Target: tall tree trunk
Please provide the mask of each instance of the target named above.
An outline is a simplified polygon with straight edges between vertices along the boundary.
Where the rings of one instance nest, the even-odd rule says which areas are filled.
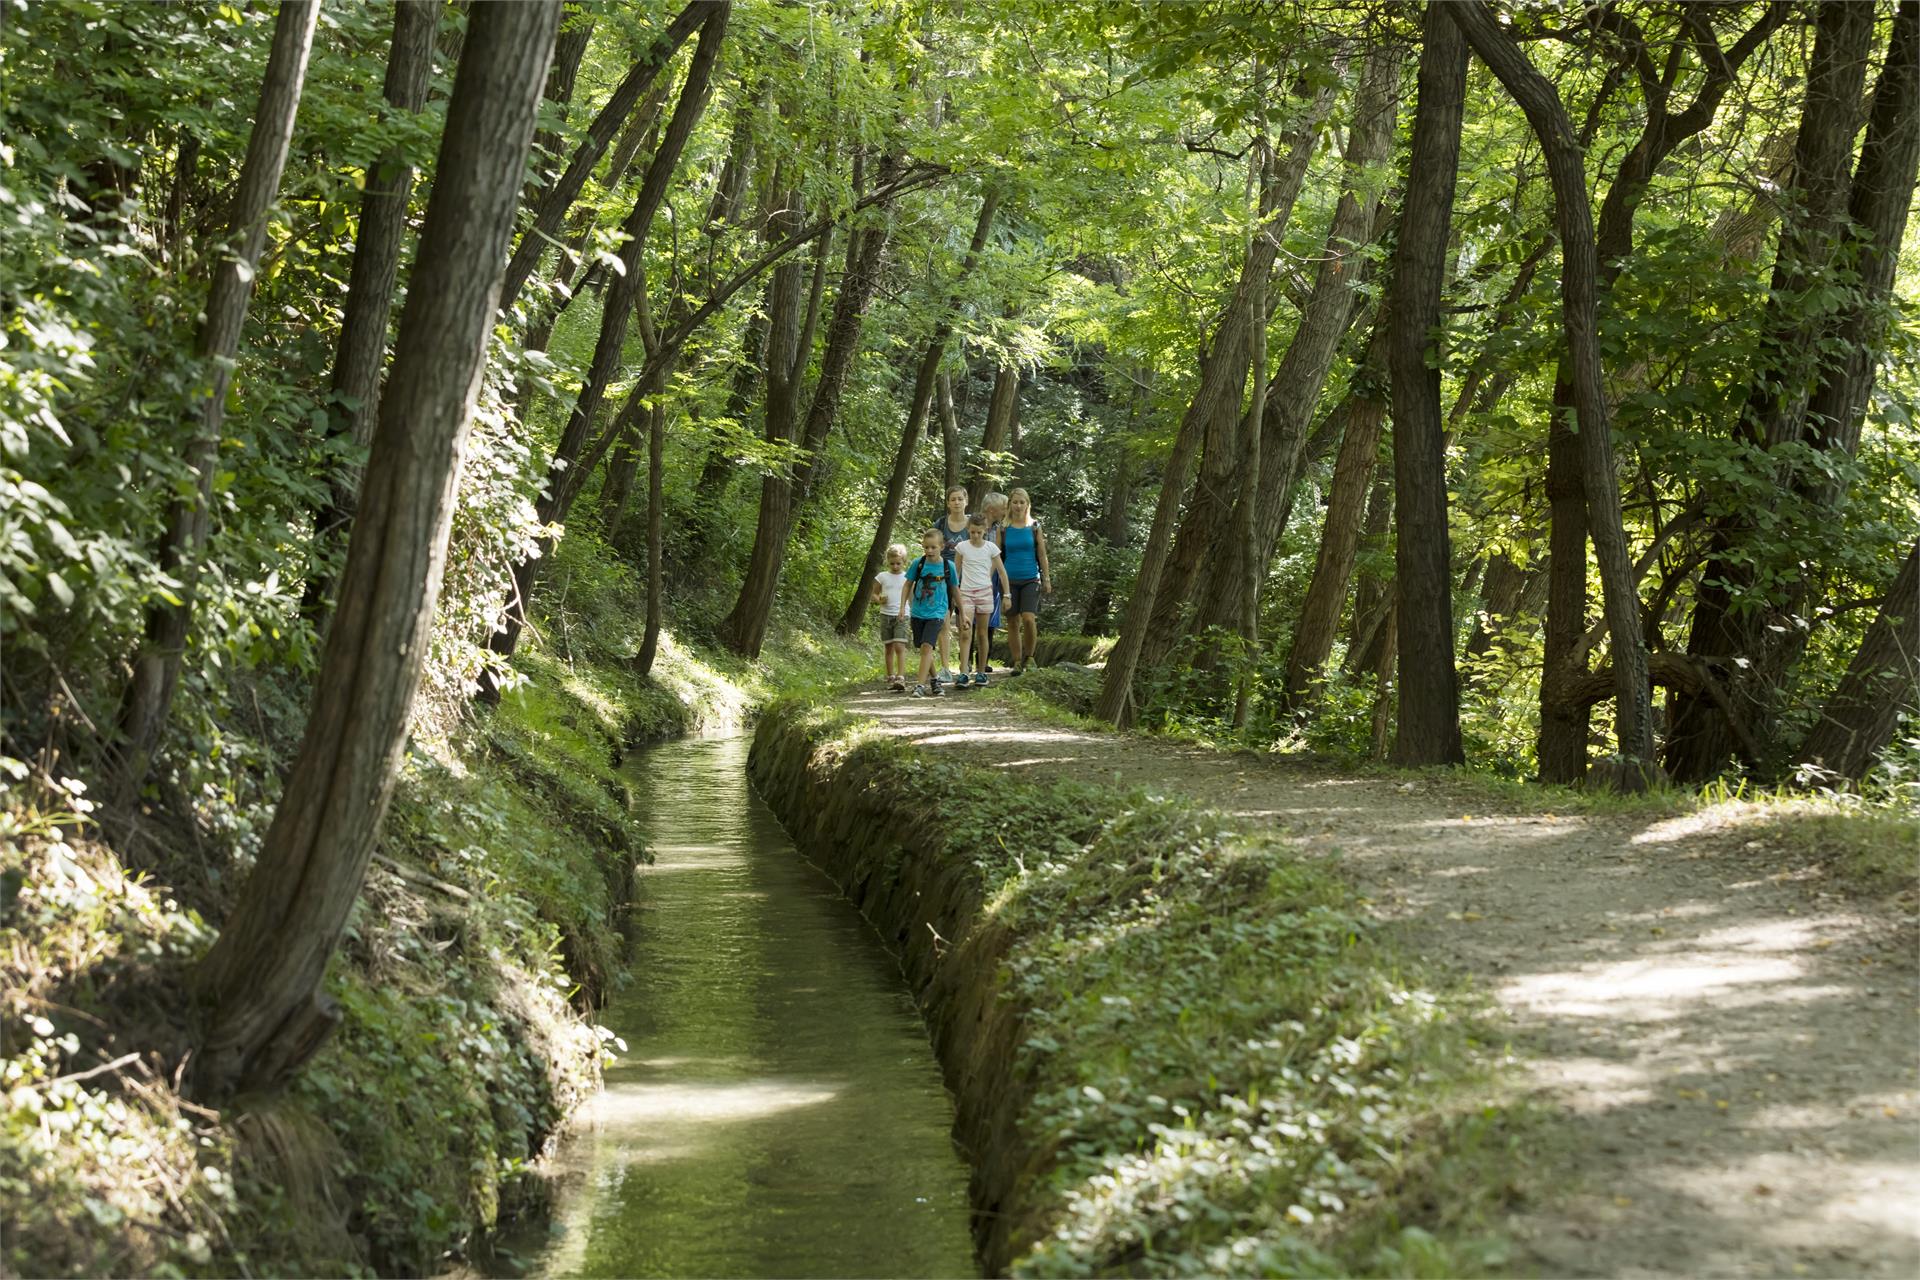
[[[720,0],[706,9],[697,46],[671,120],[649,167],[633,208],[622,228],[628,237],[619,254],[623,269],[610,283],[603,304],[602,322],[587,376],[551,460],[536,516],[542,525],[563,522],[593,462],[583,455],[604,395],[620,367],[627,332],[644,279],[640,264],[652,221],[663,201],[685,145],[708,103],[712,71],[727,31],[731,0]],[[515,565],[506,626],[490,638],[489,648],[500,657],[510,656],[517,644],[537,579],[540,561],[551,545],[544,539],[537,555]],[[495,701],[499,692],[491,680],[482,678],[481,699]]]
[[[796,443],[799,415],[797,366],[799,362],[805,277],[799,260],[792,260],[775,269],[770,292],[769,325],[765,362],[764,439],[771,444],[789,447]],[[719,626],[721,642],[744,656],[758,656],[777,579],[770,534],[777,523],[783,545],[791,496],[790,477],[772,472],[762,478],[754,547],[745,579],[733,608]],[[791,190],[776,221],[789,224],[798,219],[800,192]]]
[[[1355,586],[1350,633],[1344,667],[1352,675],[1380,670],[1380,646],[1384,638],[1383,628],[1393,597],[1391,574],[1361,571]],[[1391,533],[1394,503],[1391,471],[1376,473],[1369,498],[1361,548],[1372,558],[1383,549]],[[1387,676],[1392,675],[1389,662]]]
[[[870,600],[872,579],[882,564],[911,474],[914,452],[921,437],[933,397],[935,382],[961,301],[957,287],[950,294],[918,368],[910,409],[893,463],[883,507],[851,599],[837,626],[842,635],[857,635]],[[990,187],[984,198],[973,235],[956,279],[963,282],[972,274],[989,236],[999,206],[1000,194]]]
[[[643,639],[634,665],[641,676],[649,676],[658,651],[664,608],[664,462],[666,407],[661,397],[655,397],[648,416],[647,599]]]
[[[1303,466],[1316,407],[1340,345],[1358,311],[1356,289],[1364,278],[1359,251],[1377,232],[1381,186],[1376,169],[1390,160],[1405,56],[1403,48],[1383,43],[1369,50],[1362,66],[1338,201],[1301,320],[1273,377],[1258,476],[1243,476],[1237,500],[1255,504],[1255,539],[1246,548],[1230,537],[1203,558],[1210,587],[1194,620],[1195,630],[1236,627],[1244,611],[1243,584],[1250,579],[1242,560],[1250,554],[1257,560],[1257,576],[1263,578],[1283,532],[1294,489]]]
[[[156,603],[147,609],[144,637],[133,660],[133,674],[118,715],[122,749],[112,800],[129,809],[137,798],[166,729],[192,623],[203,551],[210,533],[212,484],[217,466],[225,403],[257,265],[266,239],[267,219],[288,154],[318,13],[318,0],[286,0],[277,12],[272,42],[233,206],[228,242],[232,253],[219,255],[194,351],[205,371],[205,384],[191,405],[185,460],[194,478],[193,491],[171,502],[156,561],[160,571],[180,580],[179,603]]]
[[[1129,529],[1131,499],[1138,472],[1138,465],[1132,448],[1124,446],[1115,450],[1107,490],[1099,538],[1104,553],[1101,560],[1110,562],[1125,546]],[[1098,636],[1106,633],[1112,606],[1112,574],[1103,570],[1093,582],[1086,606],[1081,630],[1083,635]],[[1135,417],[1142,397],[1135,396]]]
[[[1464,658],[1470,660],[1484,658],[1501,642],[1517,617],[1525,610],[1528,595],[1539,590],[1544,601],[1544,576],[1538,565],[1521,566],[1506,551],[1496,550],[1490,554],[1482,580],[1474,624],[1463,650]],[[1482,680],[1470,670],[1465,684],[1470,688],[1477,688]]]
[[[1439,360],[1428,360],[1440,320],[1456,182],[1468,56],[1466,40],[1448,15],[1453,6],[1429,0],[1424,22],[1417,105],[1399,239],[1387,305],[1391,315],[1388,360],[1391,376],[1395,486],[1398,713],[1391,759],[1402,766],[1463,763],[1451,603],[1451,573]]]
[[[1251,402],[1242,432],[1242,472],[1248,476],[1258,476],[1261,470],[1266,394],[1267,338],[1267,275],[1255,277],[1250,302],[1249,363],[1252,376]],[[1245,729],[1250,716],[1253,672],[1258,657],[1258,588],[1266,566],[1252,555],[1243,555],[1242,611],[1238,621],[1238,633],[1244,647],[1236,681],[1232,724],[1235,729]],[[1251,548],[1256,534],[1254,504],[1247,504],[1235,511],[1234,541],[1244,548]],[[1258,225],[1255,235],[1273,237],[1271,226]],[[1265,138],[1257,149],[1264,150]]]
[[[1824,381],[1822,365],[1836,321],[1832,313],[1810,313],[1803,300],[1807,291],[1830,271],[1841,244],[1849,210],[1853,144],[1875,20],[1874,7],[1830,2],[1816,10],[1817,31],[1794,157],[1798,209],[1781,223],[1763,349],[1763,370],[1750,391],[1738,429],[1743,438],[1768,451],[1805,439],[1812,390]],[[1742,662],[1752,666],[1766,626],[1778,624],[1771,611],[1757,604],[1735,607],[1754,582],[1748,547],[1752,526],[1735,512],[1716,521],[1709,542],[1712,551],[1697,588],[1686,651],[1704,665],[1749,725],[1765,710],[1765,694],[1756,681],[1740,678]],[[1677,780],[1696,783],[1714,775],[1736,751],[1736,732],[1717,701],[1704,691],[1674,695],[1665,764]],[[1890,60],[1882,79],[1889,115],[1868,137],[1884,148],[1901,136],[1893,86],[1901,82],[1900,69]],[[1818,450],[1845,443],[1816,430],[1809,441]],[[1896,16],[1896,31],[1912,21],[1905,5]],[[1881,116],[1881,94],[1875,93],[1874,115]]]
[[[706,30],[717,21],[720,25],[712,41],[716,53],[731,0],[690,0],[672,23],[656,38],[615,89],[587,130],[566,170],[534,207],[533,219],[510,259],[503,286],[501,308],[511,309],[561,223],[590,178],[604,152],[657,77],[695,28]],[[698,100],[705,106],[705,79],[703,75]]]
[[[1639,601],[1624,529],[1600,353],[1598,327],[1600,268],[1586,183],[1584,150],[1552,84],[1539,74],[1481,0],[1450,6],[1448,12],[1522,109],[1543,148],[1555,194],[1556,223],[1561,247],[1563,316],[1587,510],[1587,524],[1601,578],[1604,611],[1609,630],[1615,686],[1618,751],[1626,767],[1619,778],[1625,786],[1644,785],[1646,773],[1655,769],[1647,651],[1639,625]],[[1403,681],[1401,720],[1406,725],[1408,697]]]
[[[961,470],[961,439],[950,374],[943,370],[936,375],[936,407],[939,414],[942,439],[943,491],[950,491],[959,485]]]
[[[595,23],[594,17],[582,4],[569,0],[565,5],[548,72],[543,99],[559,108],[564,120],[570,107],[579,69],[589,46]],[[549,161],[556,153],[560,134],[554,130],[537,130],[532,145],[532,163],[540,174],[529,184],[522,201],[523,207],[535,205],[539,190],[555,176]]]
[[[336,611],[302,744],[260,855],[220,935],[194,976],[210,1010],[194,1065],[196,1092],[214,1099],[280,1084],[316,1050],[340,1015],[321,990],[326,967],[360,890],[398,769],[442,579],[460,462],[499,293],[499,264],[506,250],[559,11],[555,0],[476,7],[456,80],[426,218],[397,341],[393,382],[382,409]]]
[[[369,447],[375,421],[391,310],[415,172],[401,148],[394,147],[377,160],[365,189],[355,239],[347,302],[337,346],[329,396],[327,436],[333,440],[350,439],[357,450]],[[384,88],[386,102],[394,115],[419,113],[426,105],[439,0],[396,0],[392,41]],[[330,481],[328,499],[314,516],[315,563],[303,595],[303,613],[316,618],[324,609],[332,587],[333,574],[328,547],[350,519],[359,482],[359,467],[337,469]]]
[[[1295,706],[1308,696],[1328,661],[1358,554],[1370,488],[1388,407],[1389,388],[1386,365],[1391,324],[1383,317],[1376,320],[1365,358],[1353,381],[1344,434],[1328,493],[1327,511],[1314,571],[1301,607],[1285,675],[1285,698]]]
[[[1920,702],[1920,542],[1916,542],[1882,601],[1881,608],[1850,665],[1799,752],[1798,761],[1855,783],[1863,779],[1873,760],[1890,742],[1901,712],[1914,710]]]
[[[1119,637],[1108,658],[1093,715],[1119,725],[1132,717],[1132,688],[1173,535],[1173,528],[1190,466],[1209,422],[1227,405],[1237,411],[1248,371],[1241,353],[1246,350],[1252,325],[1264,322],[1264,312],[1256,317],[1254,307],[1277,254],[1277,236],[1256,234],[1250,238],[1236,288],[1220,318],[1207,353],[1202,356],[1199,383],[1183,419],[1164,470],[1154,518],[1124,614]]]
[[[969,511],[980,511],[985,494],[998,484],[1007,481],[1012,472],[1003,465],[1018,408],[1022,372],[1016,365],[1002,364],[997,369],[983,432],[980,452],[976,457],[974,478],[969,485]]]
[[[1225,541],[1232,522],[1233,471],[1240,455],[1241,407],[1237,401],[1222,408],[1223,417],[1208,424],[1202,443],[1202,462],[1188,510],[1175,536],[1171,562],[1163,573],[1140,657],[1142,665],[1157,666],[1176,642],[1186,618],[1187,606],[1199,581],[1197,569],[1210,552]],[[1301,113],[1283,139],[1284,151],[1261,195],[1261,214],[1271,225],[1274,239],[1283,239],[1312,158],[1320,144],[1320,130],[1338,95],[1330,84],[1311,90],[1303,83],[1294,89]],[[1271,403],[1278,389],[1270,383],[1264,394]]]

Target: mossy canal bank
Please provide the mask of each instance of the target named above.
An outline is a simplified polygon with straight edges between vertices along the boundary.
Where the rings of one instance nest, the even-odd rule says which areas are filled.
[[[971,1161],[975,1243],[989,1273],[1476,1274],[1502,1266],[1506,1247],[1494,1228],[1520,1128],[1484,1088],[1491,1053],[1477,1042],[1471,996],[1429,986],[1380,940],[1345,882],[1297,850],[1231,829],[1218,815],[1138,790],[1023,779],[897,742],[832,706],[783,703],[761,718],[749,764],[755,784],[805,854],[820,865],[896,949],[957,1103],[956,1135]]]
[[[739,724],[782,678],[823,679],[852,656],[798,635],[769,663],[751,667],[668,641],[650,681],[633,677],[610,646],[565,647],[559,636],[515,659],[527,680],[490,713],[427,708],[418,721],[368,881],[327,981],[343,1020],[321,1053],[277,1096],[210,1112],[177,1089],[192,1014],[184,999],[187,971],[205,951],[259,845],[278,793],[275,769],[299,736],[298,691],[259,680],[244,727],[256,755],[221,763],[231,783],[169,801],[132,846],[111,847],[90,823],[87,782],[41,760],[8,762],[0,850],[0,1275],[424,1274],[442,1270],[503,1221],[543,1210],[547,1187],[537,1168],[575,1109],[598,1088],[603,1050],[598,1011],[624,980],[626,906],[635,872],[651,855],[620,760],[641,742]]]

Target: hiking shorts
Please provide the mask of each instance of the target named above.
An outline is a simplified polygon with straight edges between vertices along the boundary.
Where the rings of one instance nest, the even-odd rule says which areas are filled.
[[[989,622],[994,606],[993,593],[990,587],[970,588],[963,587],[960,592],[960,618],[963,626],[971,626],[978,616],[982,622]]]
[[[909,619],[904,614],[888,615],[882,614],[879,619],[879,637],[882,645],[899,644],[906,645],[910,639]]]
[[[1036,579],[1012,582],[1007,611],[1010,615],[1029,614],[1037,614],[1039,609],[1040,591],[1040,581]]]
[[[947,619],[943,616],[932,618],[915,617],[911,619],[912,643],[917,647],[931,647],[937,645]]]

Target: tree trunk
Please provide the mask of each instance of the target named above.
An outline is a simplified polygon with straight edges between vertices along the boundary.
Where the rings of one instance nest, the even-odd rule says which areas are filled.
[[[1873,760],[1890,742],[1901,712],[1914,710],[1920,698],[1920,542],[1916,542],[1884,598],[1879,612],[1843,678],[1799,751],[1799,762],[1856,783],[1862,780]]]
[[[595,20],[582,4],[569,0],[565,5],[549,68],[543,99],[559,108],[562,120],[568,114],[580,66],[591,41]],[[551,180],[554,174],[548,162],[556,153],[560,135],[555,130],[538,130],[533,140],[531,160],[540,174],[529,183],[522,201],[523,207],[531,207],[537,202],[539,189]]]
[[[1418,97],[1400,233],[1387,305],[1391,316],[1388,359],[1391,376],[1396,525],[1395,632],[1398,654],[1398,712],[1391,760],[1402,766],[1463,763],[1451,603],[1451,573],[1439,360],[1428,360],[1441,318],[1469,51],[1458,26],[1447,18],[1453,7],[1429,0],[1424,22]]]
[[[1794,158],[1799,213],[1782,221],[1769,297],[1778,300],[1764,326],[1762,372],[1751,389],[1738,430],[1747,440],[1767,450],[1804,439],[1812,390],[1823,381],[1820,363],[1831,348],[1832,314],[1811,314],[1800,299],[1832,269],[1848,216],[1853,144],[1875,20],[1874,7],[1831,2],[1816,10],[1817,31]],[[1767,711],[1767,697],[1756,681],[1740,678],[1743,662],[1752,667],[1767,625],[1779,625],[1772,611],[1756,603],[1736,609],[1735,601],[1752,587],[1751,523],[1732,513],[1716,521],[1709,542],[1711,553],[1697,589],[1686,652],[1715,674],[1748,724]],[[1679,781],[1704,782],[1724,765],[1735,749],[1733,723],[1705,691],[1679,694],[1673,700],[1665,763],[1670,774]],[[1891,117],[1900,73],[1891,60],[1882,78]],[[1901,134],[1890,119],[1868,139],[1886,145]],[[1821,451],[1835,443],[1816,430],[1809,442]],[[1897,15],[1896,30],[1911,20],[1904,5]],[[1876,91],[1874,115],[1883,109]]]
[[[775,269],[770,287],[768,339],[765,360],[764,439],[770,444],[790,446],[796,443],[799,416],[797,367],[805,295],[802,288],[805,278],[802,265],[796,258]],[[758,656],[777,578],[769,531],[778,524],[782,544],[791,497],[790,480],[785,474],[771,473],[763,476],[753,552],[735,604],[718,629],[721,642],[744,656]],[[790,225],[798,219],[800,193],[791,189],[775,221]]]
[[[664,494],[663,489],[666,407],[657,396],[649,412],[648,451],[647,560],[647,602],[643,640],[634,665],[641,676],[649,676],[657,654],[663,622],[664,563],[663,556],[664,524]]]
[[[603,305],[602,323],[587,377],[551,460],[536,516],[542,525],[563,522],[592,462],[582,456],[605,392],[620,367],[627,331],[644,278],[641,262],[652,221],[665,196],[684,146],[707,105],[712,72],[727,30],[731,0],[720,0],[706,9],[697,46],[671,120],[649,166],[633,209],[622,228],[628,237],[619,254],[623,268],[610,283]],[[543,539],[538,554],[515,565],[506,625],[489,639],[489,649],[502,657],[510,656],[517,644],[536,581],[540,561],[551,545]],[[490,679],[482,678],[481,698],[488,701],[496,700],[499,692]]]
[[[589,126],[566,170],[535,206],[532,223],[521,238],[508,265],[501,300],[502,309],[511,309],[565,216],[586,185],[605,150],[656,79],[695,28],[706,29],[716,21],[723,32],[731,0],[692,0],[639,58]],[[701,76],[700,104],[704,109],[705,76]],[[719,43],[718,33],[712,38],[715,52]]]
[[[1242,432],[1242,473],[1249,477],[1260,475],[1266,398],[1267,332],[1267,275],[1255,276],[1250,303],[1249,362],[1252,378],[1251,402]],[[1258,660],[1258,588],[1265,566],[1255,556],[1245,554],[1242,609],[1237,630],[1243,645],[1240,667],[1236,680],[1232,726],[1244,730],[1251,711],[1253,672]],[[1246,549],[1251,547],[1257,530],[1253,504],[1246,504],[1235,512],[1234,542]],[[1271,226],[1261,225],[1255,235],[1273,237]]]
[[[1403,49],[1384,43],[1369,50],[1360,74],[1340,194],[1302,318],[1273,377],[1258,476],[1243,476],[1237,501],[1255,503],[1255,539],[1247,548],[1230,538],[1205,557],[1210,587],[1194,619],[1194,629],[1235,628],[1244,612],[1243,583],[1264,577],[1280,539],[1303,464],[1319,398],[1342,341],[1356,314],[1356,289],[1364,277],[1359,250],[1374,236],[1380,207],[1377,167],[1390,161],[1403,71]],[[1247,554],[1256,558],[1256,575],[1249,575],[1242,561]]]
[[[870,600],[872,579],[881,567],[911,474],[913,457],[930,409],[936,379],[962,298],[957,288],[950,294],[917,372],[912,402],[890,475],[883,508],[850,601],[839,622],[838,631],[844,635],[857,635]],[[989,189],[983,201],[974,232],[956,279],[965,281],[972,273],[989,236],[1000,200],[998,190]]]
[[[959,485],[961,470],[961,444],[958,417],[954,400],[950,374],[943,370],[936,377],[936,405],[942,434],[943,490],[950,491]]]
[[[1125,546],[1129,529],[1130,504],[1138,468],[1133,449],[1127,445],[1115,450],[1103,511],[1103,523],[1099,536],[1104,553],[1101,559],[1109,564]],[[1106,633],[1112,606],[1112,575],[1104,570],[1094,579],[1087,603],[1081,630],[1083,635],[1100,636]],[[1136,414],[1140,397],[1135,397]]]
[[[1329,658],[1356,561],[1366,514],[1367,496],[1373,476],[1388,407],[1387,350],[1392,327],[1384,317],[1376,320],[1365,358],[1354,379],[1343,438],[1328,493],[1327,511],[1315,567],[1303,602],[1286,670],[1284,694],[1289,705],[1298,705],[1310,695]]]
[[[212,484],[217,465],[226,398],[257,265],[266,240],[268,214],[286,162],[318,14],[318,0],[285,0],[277,12],[271,47],[233,206],[228,241],[231,253],[218,256],[195,351],[205,370],[205,383],[191,405],[185,460],[195,478],[193,491],[169,504],[164,535],[155,558],[158,569],[180,581],[179,603],[155,603],[146,610],[144,638],[133,660],[133,675],[120,708],[118,724],[122,745],[113,798],[120,807],[132,809],[165,733],[191,627],[203,551],[210,533]]]
[[[375,421],[391,311],[415,172],[397,146],[381,157],[369,174],[356,231],[347,302],[336,350],[329,397],[327,434],[330,440],[349,439],[358,451],[369,446]],[[392,114],[414,114],[424,109],[432,70],[432,51],[440,0],[396,0],[393,36],[383,92]],[[303,612],[316,619],[324,610],[333,582],[329,545],[351,518],[359,476],[358,464],[337,468],[329,483],[329,497],[314,517],[315,562],[303,595]]]
[[[969,486],[969,511],[981,511],[985,494],[1010,478],[1012,472],[1005,465],[1005,457],[1018,409],[1022,371],[1015,365],[1003,364],[997,369],[984,426],[980,452],[975,459],[975,476]]]
[[[1380,645],[1385,636],[1383,627],[1391,601],[1391,577],[1362,571],[1356,582],[1345,668],[1351,675],[1379,670],[1380,665]],[[1377,471],[1368,500],[1361,547],[1372,557],[1382,549],[1391,532],[1394,503],[1391,472]]]
[[[1623,786],[1644,785],[1644,775],[1655,768],[1646,647],[1639,625],[1639,602],[1624,530],[1601,361],[1598,328],[1600,268],[1586,183],[1584,151],[1552,84],[1539,74],[1516,44],[1503,32],[1482,0],[1473,0],[1448,8],[1448,12],[1525,113],[1545,153],[1555,196],[1556,223],[1561,247],[1563,316],[1590,537],[1599,569],[1617,694],[1616,723]],[[1402,682],[1402,725],[1406,724],[1408,697]]]
[[[210,1012],[193,1066],[196,1093],[212,1099],[279,1085],[316,1050],[340,1014],[321,992],[326,967],[362,884],[401,759],[442,577],[462,452],[498,298],[500,262],[506,250],[559,11],[554,0],[476,7],[455,84],[418,256],[400,325],[392,385],[382,407],[335,618],[329,632],[307,728],[259,858],[214,946],[195,974]]]

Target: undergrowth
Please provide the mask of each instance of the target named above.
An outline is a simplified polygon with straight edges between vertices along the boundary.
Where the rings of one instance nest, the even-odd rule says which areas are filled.
[[[1036,1194],[1051,1228],[1015,1258],[1014,1274],[1440,1275],[1485,1273],[1505,1258],[1496,1220],[1511,1191],[1524,1120],[1485,1101],[1499,1052],[1483,1041],[1473,996],[1436,983],[1380,938],[1350,889],[1329,867],[1281,844],[1229,829],[1219,816],[1165,795],[1074,783],[1033,783],[935,758],[816,710],[809,736],[882,768],[888,790],[946,818],[920,831],[950,855],[972,858],[990,917],[1014,932],[1006,977],[1024,1021],[1015,1077],[1031,1082],[1022,1140],[1051,1166]]]

